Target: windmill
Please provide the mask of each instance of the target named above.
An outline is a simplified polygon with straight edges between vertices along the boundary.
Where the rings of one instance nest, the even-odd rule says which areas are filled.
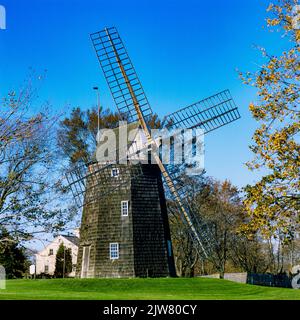
[[[136,124],[142,129],[147,141],[147,146],[151,148],[155,164],[131,164],[101,163],[95,162],[77,167],[69,173],[69,183],[74,193],[74,197],[83,199],[83,213],[81,229],[81,240],[78,257],[78,277],[86,277],[153,276],[175,276],[174,264],[164,191],[161,177],[187,228],[199,255],[206,257],[210,255],[211,247],[210,238],[206,226],[190,207],[187,194],[181,180],[182,166],[164,164],[159,155],[157,141],[151,134],[148,122],[152,115],[152,110],[134,68],[116,28],[110,27],[90,35],[98,59],[108,85],[121,117],[131,124]],[[228,90],[225,90],[166,116],[165,121],[171,129],[182,128],[200,128],[207,133],[238,119],[240,115]],[[124,220],[124,215],[120,219],[118,203],[121,203],[121,211],[127,215],[131,215],[130,220]]]

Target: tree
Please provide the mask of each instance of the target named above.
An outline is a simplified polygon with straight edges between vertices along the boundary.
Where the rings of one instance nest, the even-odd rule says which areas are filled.
[[[167,203],[171,235],[173,248],[176,271],[178,276],[192,277],[195,273],[195,269],[199,260],[199,256],[194,242],[190,236],[190,229],[182,216],[181,212],[178,208],[176,202],[172,200],[172,195],[168,193],[166,194],[169,199]],[[202,189],[204,185],[204,172],[198,176],[189,176],[183,173],[178,177],[177,182],[181,185],[185,195],[188,195],[188,202],[193,206],[195,199]]]
[[[184,224],[182,220],[177,211],[177,213],[169,215],[171,234],[172,239],[173,251],[177,276],[182,277],[190,277],[194,276],[194,270],[199,257],[194,244],[189,234],[188,227]]]
[[[207,258],[198,255],[194,241],[190,236],[190,229],[182,219],[174,201],[168,201],[169,218],[175,263],[177,274],[179,276],[193,276],[196,274],[206,274],[219,273],[221,278],[224,277],[224,272],[245,272],[264,273],[268,271],[277,272],[278,268],[277,260],[274,261],[280,253],[274,246],[269,245],[274,243],[266,241],[257,234],[250,240],[245,234],[240,231],[242,225],[244,225],[247,218],[245,214],[245,208],[239,190],[228,181],[218,181],[204,176],[198,177],[188,177],[184,175],[180,178],[185,197],[194,215],[198,216],[198,220],[206,230],[206,234],[210,245],[207,251]],[[201,232],[201,227],[197,230]]]
[[[283,265],[284,270],[289,271],[291,271],[294,266],[300,264],[300,238],[296,239],[294,239],[289,242],[282,247]]]
[[[71,115],[60,122],[60,127],[58,131],[58,146],[64,158],[67,158],[71,165],[78,162],[89,163],[93,158],[96,146],[96,139],[98,124],[98,113],[96,109],[83,111],[79,107],[72,109]],[[100,111],[99,124],[100,129],[107,128],[111,128],[117,126],[118,122],[120,119],[119,115],[108,110],[103,110],[101,107]]]
[[[240,235],[239,236],[234,244],[230,249],[230,258],[232,261],[234,266],[243,271],[250,273],[264,273],[270,271],[270,267],[271,263],[268,244],[266,243],[256,235],[253,239],[248,239],[246,236]]]
[[[50,115],[46,107],[41,107],[40,113],[34,113],[30,107],[36,100],[36,90],[32,79],[18,92],[11,92],[3,99],[0,111],[0,224],[9,231],[10,238],[2,237],[1,242],[14,240],[19,241],[30,239],[43,232],[51,232],[60,230],[69,218],[70,211],[62,206],[63,198],[57,199],[56,184],[60,179],[56,172],[57,163],[53,145],[55,126],[58,117]]]
[[[183,275],[191,276],[195,273],[206,274],[217,272],[223,277],[226,270],[236,271],[259,272],[266,272],[269,268],[271,264],[267,244],[258,236],[251,240],[244,235],[240,233],[240,228],[245,221],[245,210],[240,193],[237,188],[228,181],[221,182],[210,178],[206,178],[202,177],[201,180],[189,177],[184,179],[184,186],[187,190],[188,200],[190,207],[206,227],[207,234],[210,245],[207,258],[199,257],[195,248],[195,244],[191,241],[187,226],[183,223],[178,214],[170,215],[171,232],[176,266],[178,275]]]
[[[10,239],[10,241],[0,242],[0,263],[5,269],[7,278],[21,278],[28,269],[30,263],[26,256],[25,249],[18,245],[5,229],[1,228],[0,235],[0,239]]]
[[[241,199],[238,190],[228,181],[221,182],[210,179],[208,179],[206,185],[196,198],[196,201],[194,205],[208,229],[209,241],[211,245],[211,250],[208,259],[214,266],[219,273],[221,278],[223,278],[226,269],[226,265],[231,257],[232,248],[237,245],[240,240],[238,236],[238,226],[240,225],[243,218],[243,208]]]
[[[72,253],[71,248],[66,248],[62,242],[59,247],[56,255],[56,259],[54,276],[58,278],[66,277],[71,271],[72,273]]]
[[[250,170],[266,169],[267,173],[255,184],[246,186],[246,198],[245,203],[249,219],[242,229],[249,235],[259,231],[267,238],[272,235],[279,238],[291,239],[299,229],[300,189],[300,151],[299,138],[300,124],[299,120],[300,114],[300,63],[299,56],[300,30],[295,29],[296,13],[294,7],[298,0],[278,0],[276,5],[271,4],[267,10],[272,14],[267,20],[267,24],[272,30],[275,26],[285,37],[278,41],[286,41],[287,49],[279,56],[269,55],[265,49],[261,50],[266,61],[256,73],[240,74],[244,82],[258,89],[259,102],[250,104],[249,108],[254,119],[258,121],[260,126],[253,134],[253,144],[250,148],[254,154],[254,160],[247,164]]]

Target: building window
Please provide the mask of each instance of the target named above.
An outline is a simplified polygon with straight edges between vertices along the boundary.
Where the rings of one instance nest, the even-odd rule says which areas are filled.
[[[53,255],[53,249],[49,249],[49,256]]]
[[[111,177],[119,177],[119,169],[117,168],[113,168],[111,171]]]
[[[49,271],[49,266],[47,265],[45,265],[44,269],[44,273],[48,273]]]
[[[125,201],[121,201],[121,212],[122,216],[128,216],[128,207],[129,207],[128,205],[129,201],[127,200]]]
[[[119,257],[119,244],[117,243],[110,243],[110,259],[115,260],[113,259],[118,259]]]

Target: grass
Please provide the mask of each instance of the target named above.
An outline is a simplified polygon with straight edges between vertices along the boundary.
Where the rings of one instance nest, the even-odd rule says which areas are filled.
[[[113,299],[120,300],[151,300],[176,299],[240,300],[266,300],[273,299],[283,300],[300,299],[300,290],[280,288],[273,288],[234,283],[226,280],[202,278],[169,278],[141,279],[135,278],[133,279],[67,279],[33,280],[6,280],[6,290],[0,290],[0,300],[29,300],[33,299],[42,300],[80,300],[84,299],[97,300],[109,300]]]

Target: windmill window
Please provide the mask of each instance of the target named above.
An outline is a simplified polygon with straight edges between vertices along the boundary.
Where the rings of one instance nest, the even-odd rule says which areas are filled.
[[[119,258],[119,244],[117,243],[110,243],[110,259],[114,260]]]
[[[127,200],[125,201],[121,201],[121,212],[122,216],[128,216],[129,201]]]
[[[49,271],[49,267],[50,266],[46,265],[44,267],[44,273],[48,273]]]
[[[113,168],[111,171],[111,177],[118,177],[119,175],[119,169],[117,168]]]
[[[49,256],[53,255],[53,249],[49,249]]]

